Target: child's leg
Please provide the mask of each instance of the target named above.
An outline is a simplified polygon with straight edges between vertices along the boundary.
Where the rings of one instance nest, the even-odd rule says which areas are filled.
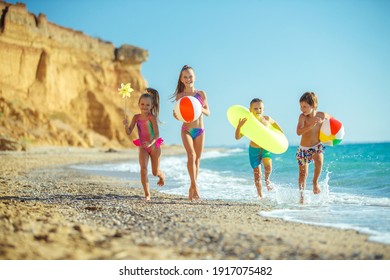
[[[261,179],[262,175],[260,165],[259,166],[253,169],[254,175],[254,181],[258,194],[258,195],[260,199],[263,198],[262,191],[262,186]]]
[[[321,173],[323,164],[323,154],[321,153],[317,153],[313,155],[314,167],[313,186],[313,190],[314,194],[319,194],[321,191],[318,182],[319,177]]]
[[[303,164],[305,165],[299,165],[299,179],[298,179],[300,195],[300,200],[302,204],[303,202],[304,197],[303,194],[304,189],[305,191],[306,183],[306,179],[308,175],[308,164]]]
[[[182,138],[183,144],[187,154],[187,167],[190,179],[189,198],[189,200],[199,199],[199,195],[196,184],[196,176],[197,172],[196,163],[195,158],[196,160],[196,153],[195,151],[192,137],[187,133],[184,131],[182,131]]]
[[[195,178],[197,181],[198,172],[199,174],[200,163],[200,159],[203,151],[205,135],[205,132],[202,133],[202,134],[196,137],[193,141],[193,145],[195,152],[196,158],[195,156],[195,161],[196,171]]]
[[[140,148],[139,151],[139,159],[141,178],[141,182],[144,190],[145,196],[145,200],[148,201],[150,200],[149,181],[148,180],[148,170],[147,170],[149,159],[149,154],[142,148]]]
[[[265,181],[266,185],[268,191],[272,190],[272,188],[270,184],[270,176],[272,172],[272,159],[270,158],[263,158],[262,160],[264,168],[265,177]]]
[[[159,169],[160,163],[161,149],[159,148],[155,148],[157,149],[153,149],[150,155],[151,158],[152,172],[153,175],[158,177],[159,179],[159,181],[157,183],[157,185],[162,186],[165,184],[165,174]]]

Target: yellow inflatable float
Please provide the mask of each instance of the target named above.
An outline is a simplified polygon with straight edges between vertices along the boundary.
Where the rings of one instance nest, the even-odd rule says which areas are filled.
[[[278,154],[284,153],[288,147],[288,141],[285,135],[281,131],[274,127],[272,125],[268,127],[264,125],[259,121],[256,118],[248,109],[243,106],[239,105],[234,105],[229,107],[227,111],[227,117],[232,126],[236,128],[240,119],[247,118],[247,120],[241,128],[241,133],[255,143],[261,147],[273,153]]]

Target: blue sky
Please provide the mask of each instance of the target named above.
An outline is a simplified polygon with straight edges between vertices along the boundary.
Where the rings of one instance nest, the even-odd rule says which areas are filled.
[[[117,47],[123,44],[130,44],[149,50],[149,60],[142,65],[142,73],[150,86],[159,90],[161,97],[161,119],[164,123],[160,128],[160,133],[168,144],[181,144],[180,123],[172,117],[173,105],[168,99],[175,89],[180,69],[185,64],[192,65],[197,76],[196,87],[207,92],[212,116],[205,118],[206,133],[206,146],[246,145],[248,140],[234,140],[234,128],[227,122],[226,113],[229,106],[236,104],[247,106],[252,98],[257,97],[265,101],[265,114],[274,118],[282,128],[291,144],[298,144],[300,139],[295,133],[299,113],[299,98],[306,91],[315,91],[319,99],[319,111],[327,112],[343,122],[346,131],[345,142],[373,142],[390,141],[389,109],[390,99],[390,8],[390,0],[330,0],[326,1],[248,0],[241,1],[225,0],[221,1],[137,0],[86,1],[72,0],[32,0],[28,1],[6,1],[11,3],[20,2],[26,3],[28,10],[34,14],[45,13],[49,21],[113,43]]]

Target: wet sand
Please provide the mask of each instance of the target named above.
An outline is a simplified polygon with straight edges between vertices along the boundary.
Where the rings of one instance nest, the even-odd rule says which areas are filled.
[[[205,200],[193,203],[183,196],[168,195],[152,190],[152,202],[144,203],[142,187],[137,177],[131,182],[120,181],[114,178],[95,176],[68,167],[76,163],[104,163],[127,160],[138,161],[136,150],[122,150],[110,152],[99,149],[59,148],[48,147],[31,149],[27,152],[0,152],[0,259],[17,260],[52,260],[63,259],[78,260],[120,259],[143,260],[172,259],[228,260],[232,259],[251,260],[255,259],[278,260],[297,260],[318,259],[335,260],[344,259],[353,260],[390,259],[390,245],[367,241],[368,237],[353,230],[345,230],[288,222],[279,219],[262,217],[257,214],[261,210],[269,210],[257,203],[242,203],[217,200]],[[182,147],[178,146],[163,147],[163,156],[184,153]]]

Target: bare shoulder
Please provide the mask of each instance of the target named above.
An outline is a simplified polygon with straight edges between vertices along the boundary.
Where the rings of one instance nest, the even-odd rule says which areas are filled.
[[[332,115],[328,114],[329,113],[324,112],[324,118],[328,119],[332,118]]]
[[[151,122],[156,122],[157,120],[156,116],[152,115],[154,114],[149,114],[148,119],[149,117],[149,120],[153,121]]]
[[[199,90],[198,92],[204,100],[205,98],[206,100],[206,92],[202,90]]]
[[[134,124],[138,121],[140,114],[134,114],[136,115],[132,115],[134,116],[132,117],[130,125],[136,125]]]

